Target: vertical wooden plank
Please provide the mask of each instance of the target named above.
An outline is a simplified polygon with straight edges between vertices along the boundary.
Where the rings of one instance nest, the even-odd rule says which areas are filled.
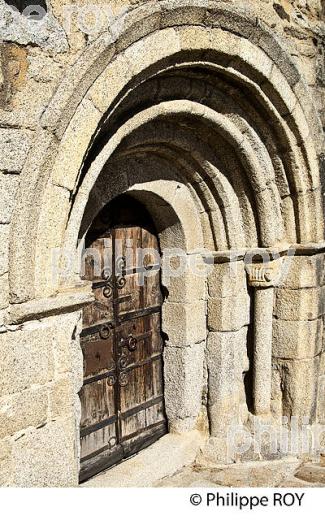
[[[97,219],[86,241],[88,253],[85,257],[85,265],[84,278],[93,282],[93,289],[95,301],[85,308],[83,314],[83,330],[81,340],[84,362],[84,384],[79,394],[81,405],[81,421],[80,425],[81,443],[81,467],[83,467],[83,460],[88,467],[91,459],[101,452],[103,453],[112,450],[116,443],[116,417],[117,411],[115,405],[116,381],[117,376],[114,358],[114,321],[112,292],[107,284],[112,264],[112,238],[110,232],[104,230],[101,234],[99,230],[101,222]]]

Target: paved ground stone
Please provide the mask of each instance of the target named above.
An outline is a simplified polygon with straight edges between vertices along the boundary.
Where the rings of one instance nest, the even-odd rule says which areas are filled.
[[[321,484],[325,486],[325,467],[320,465],[310,464],[306,464],[301,466],[295,474],[295,478],[296,477],[307,482],[317,484]]]
[[[266,462],[262,461],[256,462],[240,463],[227,466],[205,467],[193,465],[189,467],[184,468],[173,475],[160,480],[155,483],[153,487],[325,487],[325,465],[308,463],[303,464],[296,459],[284,459],[276,461]]]

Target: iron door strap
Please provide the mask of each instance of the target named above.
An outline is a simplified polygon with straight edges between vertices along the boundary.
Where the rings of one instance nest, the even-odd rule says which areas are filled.
[[[118,378],[118,383],[120,387],[125,387],[128,383],[128,379],[127,370],[129,362],[129,353],[135,351],[137,347],[137,340],[134,336],[130,335],[126,338],[121,338],[119,344],[119,349],[117,355],[117,368],[119,373]]]
[[[114,288],[118,289],[122,289],[126,284],[126,258],[123,256],[116,259],[115,265],[116,269],[114,274],[111,270],[112,269],[108,268],[103,269],[102,274],[102,278],[106,281],[103,289],[103,293],[104,297],[109,298],[112,296]]]
[[[126,258],[123,256],[116,259],[116,272],[119,276],[116,276],[116,286],[118,289],[122,289],[126,284]]]
[[[113,281],[114,279],[110,269],[106,268],[108,269],[103,269],[102,273],[102,277],[105,281],[105,285],[103,289],[103,293],[104,297],[109,298],[112,296],[113,292]]]
[[[84,328],[81,332],[80,337],[83,338],[87,338],[87,342],[92,336],[94,340],[98,340],[98,336],[102,339],[107,339],[110,335],[111,331],[113,331],[115,327],[113,322],[107,322],[103,323]]]

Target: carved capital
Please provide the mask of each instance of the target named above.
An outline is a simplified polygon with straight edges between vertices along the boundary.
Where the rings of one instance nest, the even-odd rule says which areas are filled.
[[[281,276],[281,271],[282,259],[277,259],[277,260],[264,263],[258,263],[246,264],[246,270],[248,277],[248,281],[249,285],[256,287],[269,287],[276,286]]]

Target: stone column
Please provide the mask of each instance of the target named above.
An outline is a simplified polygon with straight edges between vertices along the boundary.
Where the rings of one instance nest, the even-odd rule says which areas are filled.
[[[272,368],[271,370],[272,350],[272,322],[273,306],[274,290],[272,286],[267,288],[259,288],[255,289],[254,302],[254,342],[253,365],[253,384],[254,410],[256,415],[263,415],[270,413],[271,386]]]
[[[272,332],[273,312],[274,290],[274,281],[278,274],[279,261],[271,261],[263,264],[247,264],[246,268],[249,284],[255,288],[254,301],[254,341],[253,364],[253,390],[254,410],[256,415],[266,415],[270,414],[271,394],[272,366]]]

